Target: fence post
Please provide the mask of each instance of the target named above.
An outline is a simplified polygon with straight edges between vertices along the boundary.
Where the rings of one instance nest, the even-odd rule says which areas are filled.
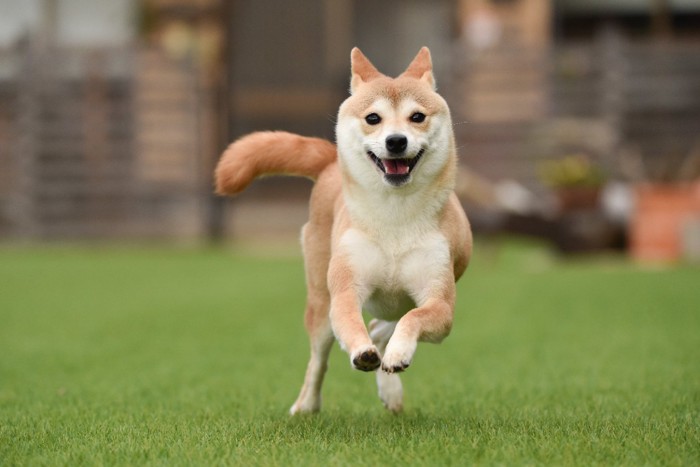
[[[233,21],[237,1],[231,0],[222,2],[220,14],[221,27],[223,32],[223,38],[219,54],[219,62],[217,68],[217,80],[215,86],[215,94],[217,99],[216,118],[216,141],[219,152],[212,158],[208,180],[213,180],[213,171],[218,161],[218,156],[227,146],[231,142],[233,117],[232,113],[233,91],[231,83],[233,69],[233,50],[231,46],[234,40]],[[225,210],[226,204],[223,198],[214,194],[211,187],[206,195],[209,201],[207,230],[209,241],[213,243],[220,243],[224,238]]]
[[[611,27],[602,30],[598,40],[600,63],[600,111],[602,119],[611,131],[614,140],[611,146],[612,154],[606,155],[604,163],[609,173],[613,173],[615,169],[615,154],[619,153],[622,142],[624,112],[625,108],[627,63],[624,39],[619,32]]]
[[[16,230],[19,237],[26,239],[36,239],[40,234],[40,227],[36,214],[36,198],[35,194],[37,153],[39,149],[36,138],[38,127],[38,93],[41,86],[40,80],[43,79],[43,71],[40,65],[41,61],[39,56],[42,52],[32,40],[15,48],[20,65],[16,79],[17,87],[17,110],[16,117],[17,143],[13,149],[12,154],[17,172],[16,186],[12,212],[14,213]]]

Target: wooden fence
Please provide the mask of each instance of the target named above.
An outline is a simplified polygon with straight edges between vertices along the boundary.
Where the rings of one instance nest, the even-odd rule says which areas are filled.
[[[93,50],[41,49],[28,47],[4,52],[0,55],[0,236],[34,238],[176,237],[201,235],[204,193],[200,149],[200,92],[194,71],[164,57],[159,51],[143,49]]]
[[[211,166],[206,159],[207,117],[205,98],[194,70],[166,58],[156,50],[138,48],[93,51],[56,49],[35,49],[30,46],[0,53],[0,238],[198,237],[205,234]],[[452,78],[440,81],[451,105],[462,161],[493,180],[513,178],[536,191],[543,189],[538,172],[540,161],[583,151],[613,175],[620,175],[623,155],[634,154],[640,168],[636,177],[664,179],[694,176],[687,161],[700,155],[700,45],[696,42],[632,42],[607,32],[591,43],[557,45],[550,50],[495,49],[475,54],[460,53],[453,61],[455,72]]]
[[[541,161],[584,152],[611,175],[653,180],[669,180],[700,175],[700,173],[678,169],[700,156],[700,42],[677,42],[629,41],[607,30],[594,42],[559,44],[549,50],[501,48],[473,54],[461,53],[452,92],[454,120],[461,123],[455,127],[463,162],[492,179],[514,178],[535,190],[543,190],[538,170]],[[623,159],[630,156],[635,160],[636,169],[626,168]]]

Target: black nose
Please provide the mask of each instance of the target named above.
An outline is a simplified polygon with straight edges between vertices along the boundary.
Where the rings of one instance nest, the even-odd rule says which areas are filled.
[[[398,134],[394,134],[388,136],[385,141],[387,150],[392,153],[397,154],[403,153],[406,150],[408,141],[406,137],[402,135]]]

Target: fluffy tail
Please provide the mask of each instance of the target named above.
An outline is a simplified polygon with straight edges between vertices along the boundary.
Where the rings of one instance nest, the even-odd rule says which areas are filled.
[[[308,177],[315,180],[323,170],[337,159],[335,144],[323,139],[302,136],[285,132],[254,132],[232,143],[224,152],[215,170],[216,192],[222,195],[234,195],[240,193],[257,177],[265,175],[292,175]]]

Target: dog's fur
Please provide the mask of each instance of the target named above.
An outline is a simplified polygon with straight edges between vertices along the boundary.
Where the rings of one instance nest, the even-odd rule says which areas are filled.
[[[257,132],[236,141],[224,152],[215,173],[218,194],[239,194],[256,177],[269,174],[284,174],[310,177],[316,181],[310,200],[310,217],[302,232],[308,294],[304,324],[310,336],[311,355],[302,389],[290,413],[319,411],[321,402],[321,387],[334,337],[349,355],[353,368],[365,371],[381,370],[376,375],[380,398],[390,411],[402,410],[402,388],[398,373],[410,366],[418,341],[439,342],[450,333],[455,302],[455,283],[467,267],[473,242],[468,221],[453,191],[458,164],[448,104],[436,93],[429,50],[423,47],[404,73],[394,79],[381,74],[356,47],[351,54],[351,96],[340,106],[336,129],[337,147],[328,141],[280,132]],[[361,317],[363,309],[375,316],[367,329]]]

